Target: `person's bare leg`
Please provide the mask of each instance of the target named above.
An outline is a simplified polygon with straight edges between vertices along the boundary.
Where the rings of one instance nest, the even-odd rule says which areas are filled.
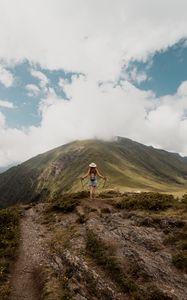
[[[93,198],[93,188],[94,187],[90,186],[90,200],[94,199]]]
[[[93,194],[93,199],[97,198],[96,197],[96,187],[93,187],[92,196]]]

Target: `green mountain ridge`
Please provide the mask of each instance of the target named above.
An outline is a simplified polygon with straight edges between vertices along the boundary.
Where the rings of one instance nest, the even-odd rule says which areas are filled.
[[[97,163],[99,170],[108,178],[106,186],[107,189],[117,189],[121,191],[148,191],[171,192],[177,192],[184,191],[187,186],[187,159],[182,157],[178,154],[159,149],[144,145],[126,138],[117,137],[115,141],[90,140],[76,141],[70,143],[56,148],[32,158],[25,162],[8,170],[0,175],[0,207],[5,207],[17,203],[26,203],[43,199],[50,194],[69,192],[74,192],[82,189],[80,181],[80,176],[86,172],[88,168],[88,164],[93,161]],[[101,191],[102,184],[101,182],[98,187]]]

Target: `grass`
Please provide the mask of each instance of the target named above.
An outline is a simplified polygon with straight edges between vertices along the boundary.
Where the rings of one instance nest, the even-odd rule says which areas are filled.
[[[102,266],[118,285],[123,292],[129,292],[136,291],[137,287],[131,279],[126,277],[120,265],[120,264],[114,255],[114,249],[103,241],[99,239],[98,238],[93,232],[89,231],[87,233],[86,249],[91,256],[93,258],[94,258],[98,265]]]
[[[122,200],[118,202],[115,204],[117,208],[124,209],[142,210],[155,211],[162,211],[172,207],[174,205],[175,201],[175,200],[173,196],[174,195],[149,192],[144,192],[135,194],[137,193],[131,195],[127,195],[123,196]]]
[[[177,253],[173,254],[172,259],[173,264],[179,269],[183,270],[183,271],[187,272],[187,250],[182,250],[184,251],[181,251]]]
[[[16,255],[16,250],[18,245],[20,232],[19,231],[19,222],[21,214],[21,210],[17,208],[13,207],[14,208],[5,209],[1,209],[0,212],[0,299],[3,300],[8,299],[9,295],[11,291],[10,287],[8,283],[8,278],[9,268],[11,263],[15,257]]]
[[[88,229],[86,239],[86,248],[87,252],[96,262],[100,266],[106,271],[108,275],[117,285],[122,292],[130,295],[131,299],[138,300],[167,300],[172,299],[166,295],[160,290],[153,286],[149,289],[145,289],[142,285],[138,284],[139,280],[149,281],[148,275],[143,273],[137,263],[134,260],[133,263],[129,262],[128,266],[125,268],[121,265],[119,260],[115,254],[115,248],[99,238],[96,234],[89,230]]]
[[[107,141],[93,140],[77,141],[57,148],[35,157],[16,167],[12,168],[6,172],[0,175],[0,205],[10,205],[18,201],[24,202],[30,199],[36,200],[41,198],[45,201],[50,191],[50,195],[55,191],[70,192],[81,189],[80,175],[85,173],[91,160],[96,161],[101,172],[109,178],[106,184],[109,188],[115,187],[123,191],[132,190],[155,191],[166,191],[179,192],[184,191],[187,185],[186,181],[183,179],[187,169],[186,163],[174,154],[169,153],[148,147],[126,139],[121,139],[116,141]],[[59,173],[56,173],[54,165],[59,168]],[[11,182],[11,189],[8,188]]]
[[[68,286],[68,282],[69,280],[67,276],[59,276],[59,274],[55,273],[52,269],[46,266],[38,266],[33,270],[33,274],[37,287],[39,296],[40,294],[41,296],[41,300],[52,300],[50,299],[57,300],[72,300],[72,294]]]
[[[182,227],[176,228],[168,233],[165,239],[164,243],[171,246],[172,248],[172,261],[175,266],[183,271],[187,272],[187,225],[185,225]]]
[[[183,205],[186,211],[187,209],[187,193],[186,193],[184,194],[183,195],[181,201],[181,202]]]
[[[109,198],[117,197],[121,196],[121,193],[119,191],[113,190],[108,190],[104,191],[100,193],[99,192],[99,197],[106,199]]]
[[[62,194],[62,195],[58,193],[54,195],[52,199],[51,199],[47,208],[47,212],[53,211],[67,213],[74,211],[74,210],[80,203],[81,199],[86,198],[88,195],[88,193],[83,191],[82,192],[72,193]]]
[[[66,229],[62,228],[54,230],[54,231],[48,244],[52,253],[59,254],[64,250],[70,248],[72,243],[73,238],[77,235],[77,233],[76,229],[72,226],[65,230]]]
[[[48,202],[44,211],[43,216],[43,224],[50,224],[55,222],[55,216],[54,212],[59,214],[60,213],[70,213],[74,211],[75,209],[80,203],[82,198],[87,198],[88,194],[87,192],[83,191],[75,193],[60,194],[62,193],[55,193],[51,199]],[[82,223],[86,220],[80,220],[80,224],[82,221]]]

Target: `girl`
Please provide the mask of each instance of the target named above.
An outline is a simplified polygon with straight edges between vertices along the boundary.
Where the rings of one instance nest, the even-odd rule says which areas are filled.
[[[97,183],[97,176],[99,176],[99,177],[104,179],[106,182],[106,177],[100,174],[97,168],[97,165],[96,164],[92,162],[93,163],[89,164],[89,168],[87,173],[83,176],[82,175],[81,180],[83,180],[87,177],[89,177],[90,194],[90,200],[95,199]]]

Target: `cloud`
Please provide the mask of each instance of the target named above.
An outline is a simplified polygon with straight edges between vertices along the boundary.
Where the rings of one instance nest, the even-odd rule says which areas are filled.
[[[28,95],[32,97],[37,97],[40,93],[41,92],[37,85],[33,84],[27,84],[25,87],[25,88],[28,92]]]
[[[15,107],[13,103],[9,101],[5,100],[0,100],[0,107],[9,108],[14,108]]]
[[[9,88],[8,87],[12,86],[13,82],[14,82],[14,78],[11,72],[5,68],[1,65],[0,66],[0,83],[2,83],[5,87]]]
[[[110,82],[99,85],[91,78],[81,75],[78,77],[74,77],[71,84],[66,84],[64,88],[66,93],[71,100],[65,100],[58,97],[53,89],[50,89],[45,98],[41,100],[40,105],[41,123],[39,127],[31,126],[26,129],[15,129],[7,128],[5,117],[0,113],[0,149],[1,165],[9,164],[16,161],[22,161],[44,151],[76,139],[83,139],[95,137],[109,139],[117,135],[128,137],[148,145],[152,145],[158,147],[171,151],[177,151],[183,154],[187,154],[187,145],[186,141],[187,131],[187,117],[185,113],[187,109],[186,94],[187,81],[182,83],[175,95],[168,95],[157,99],[151,91],[144,91],[140,90],[127,81],[122,81],[117,85]]]
[[[60,78],[58,84],[60,88],[61,86],[62,90],[65,86],[70,84],[70,80],[66,78]],[[75,76],[78,77],[78,75],[73,75],[72,78]]]
[[[0,33],[1,39],[0,56],[10,62],[19,62],[25,59],[52,70],[61,69],[87,74],[100,81],[115,80],[119,77],[123,65],[128,63],[131,59],[145,60],[156,51],[164,50],[187,36],[186,16],[187,6],[186,0],[167,0],[163,1],[159,0],[155,2],[147,0],[137,1],[125,0],[119,0],[115,1],[111,0],[88,0],[85,4],[85,0],[71,0],[67,1],[59,0],[34,0],[30,2],[23,0],[18,0],[14,2],[10,0],[0,0],[0,16],[1,22]]]
[[[0,111],[0,127],[1,129],[4,128],[5,124],[5,117]]]
[[[129,69],[128,67],[122,71],[120,78],[124,80],[127,80],[132,82],[135,83],[139,84],[145,81],[150,80],[147,75],[145,71],[138,71],[137,67],[133,66],[133,67]]]
[[[31,70],[31,75],[39,80],[39,84],[41,88],[45,90],[49,82],[49,80],[45,74],[40,71],[39,71],[32,69]]]
[[[95,137],[110,138],[117,135],[126,136],[146,144],[163,148],[172,151],[177,151],[187,155],[187,145],[186,140],[187,132],[186,105],[187,83],[183,82],[175,95],[168,95],[157,99],[153,92],[140,90],[134,86],[135,82],[139,83],[148,79],[146,72],[138,72],[136,68],[132,68],[124,77],[124,68],[129,66],[130,62],[135,60],[146,61],[157,51],[163,51],[177,42],[187,37],[187,23],[186,18],[187,4],[186,0],[149,1],[113,0],[92,1],[74,0],[65,1],[61,0],[34,0],[29,2],[24,0],[0,0],[0,17],[1,21],[0,32],[1,39],[0,56],[7,65],[12,67],[26,58],[33,66],[30,71],[32,76],[38,79],[38,84],[43,96],[39,104],[39,112],[41,116],[41,122],[38,127],[34,126],[18,129],[8,127],[4,113],[0,113],[0,165],[9,164],[16,161],[22,161],[39,153],[74,139]],[[69,100],[60,98],[55,92],[45,74],[40,71],[41,67],[51,70],[64,70],[78,73],[83,75],[74,76],[69,80],[60,79],[59,84]],[[4,73],[9,74],[9,87],[12,83],[11,76],[7,68],[1,67]],[[26,89],[32,93],[37,93],[37,88],[30,85]]]

